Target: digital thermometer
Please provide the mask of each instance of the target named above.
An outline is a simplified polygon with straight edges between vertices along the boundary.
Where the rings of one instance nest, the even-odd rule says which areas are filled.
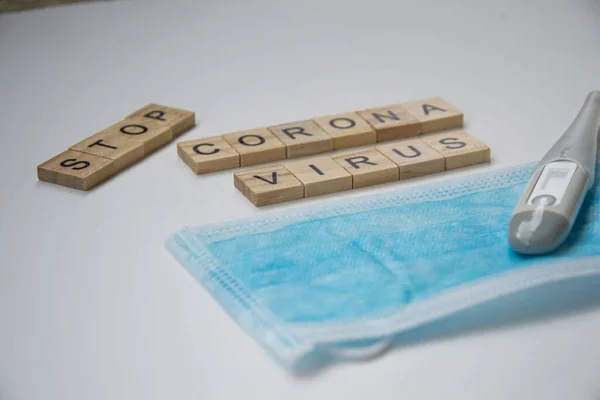
[[[594,182],[598,134],[600,133],[600,91],[595,91],[590,93],[578,114],[567,130],[536,166],[535,171],[512,216],[509,225],[508,240],[512,249],[519,253],[535,255],[548,253],[558,248],[568,235],[585,197]]]

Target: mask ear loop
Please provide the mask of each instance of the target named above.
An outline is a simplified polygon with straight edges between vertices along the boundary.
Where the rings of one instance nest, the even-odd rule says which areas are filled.
[[[356,361],[362,361],[375,358],[386,352],[392,343],[392,338],[384,338],[372,344],[358,347],[341,347],[329,346],[324,349],[335,357],[342,359]]]

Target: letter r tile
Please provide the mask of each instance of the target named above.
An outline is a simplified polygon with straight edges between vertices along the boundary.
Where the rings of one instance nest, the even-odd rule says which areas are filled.
[[[287,146],[287,158],[294,158],[328,152],[333,150],[333,139],[312,120],[302,121],[274,126],[268,128],[275,136]]]
[[[332,158],[349,172],[353,177],[353,188],[357,188],[384,183],[394,181],[399,179],[399,171],[398,166],[380,152],[375,149],[369,149],[353,153],[340,155]]]

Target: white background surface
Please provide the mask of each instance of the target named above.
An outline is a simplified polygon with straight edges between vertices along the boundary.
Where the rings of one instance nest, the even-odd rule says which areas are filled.
[[[294,2],[274,1],[104,2],[0,16],[0,368],[0,399],[222,399],[245,398],[280,399],[443,399],[600,399],[600,301],[597,284],[569,292],[560,305],[541,312],[529,310],[526,296],[504,310],[505,322],[478,323],[459,329],[451,322],[437,327],[441,334],[416,333],[401,348],[369,363],[337,365],[300,378],[282,369],[227,316],[205,290],[190,277],[162,246],[168,235],[186,225],[205,224],[382,191],[538,159],[567,127],[590,90],[600,88],[600,6],[592,1],[388,1],[350,2],[321,0]],[[182,138],[186,139],[433,96],[440,95],[464,110],[469,131],[492,148],[493,164],[439,176],[257,210],[233,188],[231,171],[196,177],[177,156],[174,143],[87,194],[36,181],[35,166],[77,142],[151,101],[197,111],[199,126]]]

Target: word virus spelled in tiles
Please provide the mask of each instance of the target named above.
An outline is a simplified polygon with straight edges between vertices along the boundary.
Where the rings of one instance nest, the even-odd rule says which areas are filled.
[[[460,128],[438,133],[422,135],[417,138],[405,139],[355,152],[328,157],[323,156],[287,162],[283,164],[238,172],[234,174],[234,186],[256,206],[261,206],[316,196],[421,176],[452,169],[490,161],[490,148]]]

